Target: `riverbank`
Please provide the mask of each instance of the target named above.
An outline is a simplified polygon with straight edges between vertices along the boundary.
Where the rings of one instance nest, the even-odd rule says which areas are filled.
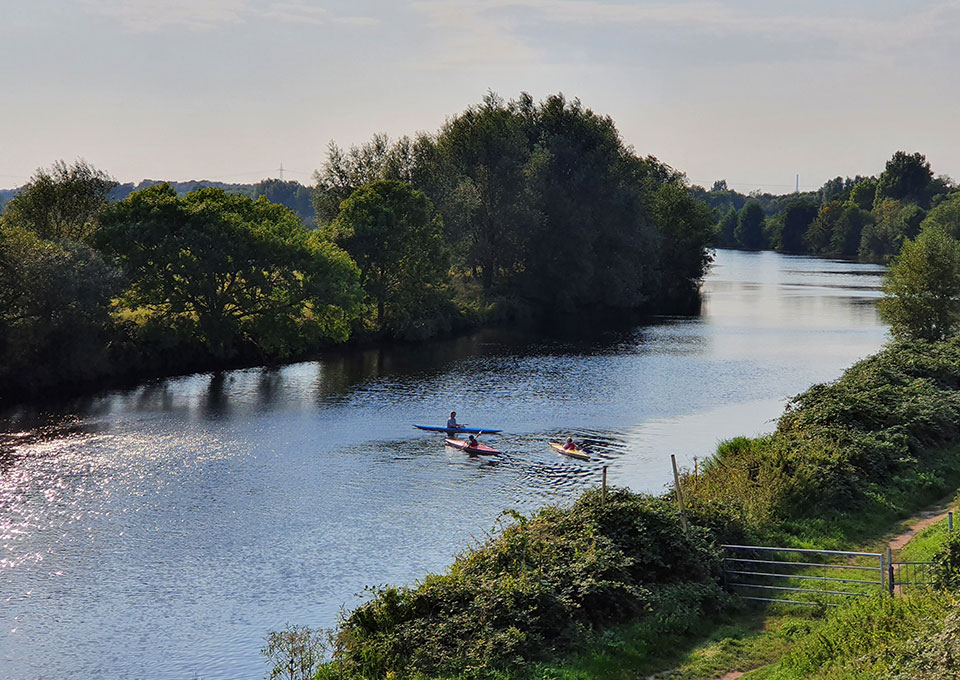
[[[621,491],[611,497],[609,507],[600,506],[596,493],[587,493],[571,509],[550,509],[510,526],[501,535],[459,557],[450,571],[408,588],[384,588],[348,616],[337,634],[337,672],[355,677],[428,676],[526,677],[531,662],[600,654],[615,624],[631,623],[632,656],[642,660],[668,636],[692,635],[707,617],[724,611],[725,598],[716,581],[717,555],[709,547],[726,542],[757,541],[824,548],[854,545],[960,485],[960,340],[934,344],[894,344],[849,369],[835,383],[815,386],[790,403],[774,434],[756,439],[738,439],[723,445],[698,473],[687,471],[682,481],[694,530],[684,535],[666,500]],[[435,635],[449,625],[458,635]],[[469,645],[455,644],[469,630]],[[625,608],[612,606],[611,592]]]
[[[600,481],[601,466],[608,465],[609,483],[657,493],[671,477],[668,451],[690,466],[721,437],[771,430],[786,397],[829,378],[882,345],[884,330],[873,309],[880,274],[874,268],[766,253],[722,252],[705,284],[705,306],[702,316],[659,320],[653,325],[594,333],[582,324],[550,338],[503,329],[443,341],[343,354],[324,361],[159,380],[127,390],[95,394],[58,406],[19,409],[4,431],[24,434],[3,474],[12,567],[4,571],[19,634],[0,638],[13,676],[136,675],[158,678],[199,676],[211,680],[263,677],[265,664],[258,653],[266,631],[281,629],[286,621],[331,627],[341,606],[354,607],[369,583],[409,583],[450,566],[451,556],[483,535],[505,507],[528,515],[549,504],[566,504]],[[410,424],[444,418],[454,408],[465,422],[503,428],[508,434],[489,441],[506,452],[495,460],[476,460],[444,449],[441,438],[413,430]],[[556,455],[545,441],[569,436],[594,442],[598,460],[588,465]],[[110,656],[111,638],[146,635],[156,644]],[[151,614],[159,597],[167,603],[163,619]],[[55,651],[65,646],[77,651],[67,660]]]

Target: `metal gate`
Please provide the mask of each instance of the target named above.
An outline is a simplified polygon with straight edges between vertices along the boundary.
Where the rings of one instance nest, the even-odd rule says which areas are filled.
[[[888,570],[886,556],[880,553],[807,549],[761,546],[724,545],[723,573],[725,586],[748,600],[810,605],[837,605],[830,599],[869,596],[887,589]]]
[[[932,585],[932,562],[894,561],[890,548],[884,553],[805,549],[763,546],[724,545],[723,574],[725,588],[741,595],[743,599],[767,602],[835,606],[841,599],[851,597],[866,597],[877,593],[902,594],[905,588]]]

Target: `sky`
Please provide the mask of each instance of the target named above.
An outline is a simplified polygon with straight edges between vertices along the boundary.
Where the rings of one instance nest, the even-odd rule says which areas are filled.
[[[960,76],[960,0],[678,0],[662,2],[593,0],[0,0],[0,187],[20,186],[41,166],[82,158],[124,182],[151,179],[253,182],[280,174],[309,184],[332,139],[342,146],[362,143],[379,131],[395,136],[432,131],[492,90],[509,100],[526,91],[538,100],[558,91],[615,120],[626,143],[686,173],[691,182],[708,186],[721,177],[737,191],[791,192],[799,174],[801,189],[815,188],[831,177],[878,174],[895,150],[924,152],[936,173],[960,178]]]

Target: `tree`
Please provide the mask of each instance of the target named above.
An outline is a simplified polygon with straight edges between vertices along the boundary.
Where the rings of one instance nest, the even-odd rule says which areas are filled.
[[[261,649],[261,654],[273,664],[268,680],[314,680],[323,662],[327,647],[323,631],[315,631],[308,627],[288,624],[283,631],[272,632],[267,636],[265,647]]]
[[[790,202],[781,214],[781,225],[773,244],[775,249],[780,252],[795,253],[805,252],[804,237],[808,229],[818,214],[818,207],[813,201],[803,198],[798,198]]]
[[[821,206],[816,217],[809,227],[804,235],[803,240],[806,247],[812,254],[821,256],[830,254],[831,244],[835,231],[844,211],[844,204],[839,201],[831,201]]]
[[[482,103],[447,121],[437,136],[431,170],[425,190],[435,197],[444,222],[445,231],[458,265],[478,278],[487,294],[500,284],[510,286],[517,273],[526,270],[527,246],[542,224],[537,202],[538,193],[547,190],[551,164],[558,160],[547,148],[534,149],[535,140],[539,134],[536,109],[529,98],[509,103],[489,92]]]
[[[284,181],[277,179],[265,179],[255,185],[253,189],[253,199],[263,196],[268,202],[284,205],[294,211],[307,226],[314,226],[316,218],[313,191],[296,181]]]
[[[321,224],[327,224],[334,220],[339,213],[341,203],[360,187],[378,180],[388,179],[414,183],[414,176],[423,164],[420,156],[430,151],[431,141],[423,135],[414,140],[406,136],[393,143],[386,134],[378,133],[368,142],[345,151],[334,142],[329,143],[327,157],[320,170],[313,173],[317,183],[314,202],[317,222]]]
[[[0,393],[15,389],[24,392],[45,390],[55,385],[86,382],[110,371],[109,358],[104,350],[111,336],[110,299],[120,291],[119,272],[88,245],[71,241],[53,242],[39,238],[32,230],[0,224]]]
[[[960,325],[960,243],[939,228],[924,229],[916,239],[904,241],[902,249],[891,265],[884,279],[883,286],[884,296],[879,303],[880,316],[891,325],[891,332],[896,338],[921,340],[933,342],[955,335]]]
[[[875,204],[885,199],[893,199],[901,201],[918,203],[923,206],[929,206],[930,195],[929,190],[933,175],[929,164],[924,155],[918,152],[911,154],[898,150],[887,163],[877,183]]]
[[[882,263],[898,252],[904,240],[914,237],[919,231],[921,223],[925,215],[924,211],[915,204],[902,202],[892,199],[885,199],[875,206],[873,213],[876,222],[864,224],[859,251],[860,260]]]
[[[711,242],[713,234],[714,213],[706,204],[691,197],[685,185],[679,181],[663,183],[654,195],[653,208],[654,219],[663,236],[659,262],[662,294],[672,303],[679,305],[690,305],[696,301],[700,282],[713,258],[705,246]]]
[[[232,358],[244,345],[273,356],[288,356],[302,350],[313,340],[346,340],[359,295],[356,266],[343,251],[309,233],[291,210],[262,199],[255,200],[216,189],[203,189],[179,198],[170,186],[165,184],[135,192],[104,212],[100,244],[119,260],[131,283],[121,302],[130,315],[150,324],[160,324],[190,336],[218,358]]]
[[[877,189],[877,181],[873,178],[868,178],[859,182],[851,189],[850,196],[850,202],[863,210],[869,211],[873,206],[875,200]]]
[[[737,244],[735,236],[735,231],[738,221],[737,210],[731,206],[720,221],[718,227],[718,245],[723,248],[734,248]]]
[[[99,216],[108,203],[109,194],[118,183],[108,175],[96,169],[81,159],[69,166],[63,161],[56,162],[50,170],[38,169],[30,181],[7,205],[3,218],[8,225],[30,230],[44,240],[82,240],[88,238],[96,229]]]
[[[852,204],[847,204],[833,230],[829,247],[825,254],[831,257],[848,258],[856,258],[861,244],[863,231],[867,225],[872,225],[874,221],[871,213]]]
[[[955,238],[960,238],[960,192],[955,192],[932,208],[921,224],[921,229],[925,229],[933,227],[939,227]]]
[[[763,229],[765,220],[763,209],[757,201],[753,200],[747,203],[738,215],[738,223],[734,233],[738,246],[745,249],[756,250],[763,248],[765,244]]]
[[[402,333],[410,327],[418,316],[426,316],[437,306],[437,294],[448,268],[442,240],[442,222],[432,203],[423,192],[414,189],[409,185],[395,180],[378,180],[358,189],[344,201],[338,218],[322,231],[325,235],[348,252],[358,264],[363,288],[375,310],[374,325],[378,331],[389,330]]]

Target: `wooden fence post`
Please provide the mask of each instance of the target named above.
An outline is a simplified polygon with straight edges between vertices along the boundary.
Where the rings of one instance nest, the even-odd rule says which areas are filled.
[[[680,515],[681,523],[684,533],[688,533],[688,527],[683,498],[680,483],[677,465],[675,455],[671,453],[671,458],[675,483],[675,489]]]

